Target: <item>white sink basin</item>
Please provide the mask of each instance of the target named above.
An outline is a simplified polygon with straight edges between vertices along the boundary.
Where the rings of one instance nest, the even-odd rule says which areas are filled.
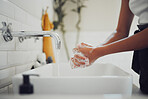
[[[39,77],[30,77],[31,82],[34,86],[34,93],[37,94],[116,94],[131,95],[132,91],[132,76],[115,66],[111,64],[93,64],[92,66],[85,68],[71,69],[70,65],[67,63],[58,65],[54,64],[50,64],[40,67],[36,69],[25,72],[23,74],[38,74],[41,76]],[[18,93],[19,86],[22,82],[22,74],[17,74],[19,75],[14,76],[13,79],[13,87],[14,93]],[[59,66],[59,70],[58,69]]]

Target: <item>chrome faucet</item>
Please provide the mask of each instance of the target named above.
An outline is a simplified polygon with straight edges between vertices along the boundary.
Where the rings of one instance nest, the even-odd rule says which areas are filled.
[[[6,42],[10,41],[14,38],[13,37],[23,38],[24,37],[29,37],[27,38],[34,37],[53,37],[53,39],[54,39],[56,44],[56,48],[59,49],[61,48],[61,41],[59,35],[53,31],[12,31],[11,27],[11,23],[10,22],[7,26],[6,22],[2,22],[3,26],[1,29],[0,27],[0,29],[2,32],[3,37]]]

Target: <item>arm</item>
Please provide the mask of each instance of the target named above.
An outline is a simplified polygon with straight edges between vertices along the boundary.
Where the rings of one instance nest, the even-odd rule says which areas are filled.
[[[94,61],[100,57],[110,54],[121,52],[128,51],[137,50],[141,49],[148,48],[148,28],[132,36],[116,41],[105,45],[100,47],[94,48],[78,48],[78,50],[82,53],[88,58],[89,58],[89,60],[90,64],[94,62]],[[76,55],[74,56],[78,59],[83,59],[80,56]],[[79,62],[75,61],[78,63],[80,64],[78,65],[85,64],[84,62]]]
[[[129,51],[143,49],[148,47],[148,28],[130,37],[125,38],[115,42],[102,46],[104,47],[99,48],[99,47],[94,49],[97,51],[93,51],[98,55],[98,59],[100,55],[100,51],[102,51],[102,55],[100,56],[103,56],[109,54],[120,52]]]
[[[139,33],[135,35],[128,38],[126,38],[129,34],[130,27],[134,16],[130,10],[129,7],[129,0],[122,0],[121,11],[120,10],[120,15],[117,28],[115,33],[114,33],[106,43],[104,43],[102,47],[92,48],[78,48],[78,50],[84,54],[88,59],[89,57],[90,64],[92,63],[98,58],[102,56],[114,53],[133,50],[144,48],[148,46],[148,39],[147,41],[148,34],[148,30],[142,31],[142,33]],[[82,57],[75,55],[76,60],[77,59],[81,59]],[[82,62],[78,62],[77,60],[74,61],[80,64],[78,65],[84,64],[86,64]],[[140,45],[137,45],[138,44]]]
[[[118,22],[118,25],[115,32],[113,33],[103,45],[109,44],[110,43],[124,38],[128,36],[129,34],[130,27],[134,16],[132,12],[130,11],[129,6],[129,0],[122,0],[121,11],[120,9],[120,14]]]

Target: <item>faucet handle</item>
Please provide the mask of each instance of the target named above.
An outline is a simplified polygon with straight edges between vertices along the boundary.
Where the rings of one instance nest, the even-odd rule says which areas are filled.
[[[2,32],[6,31],[7,27],[7,26],[6,22],[2,22],[3,27],[1,28],[0,29],[1,31],[2,29]]]
[[[2,25],[5,26],[7,25],[6,22],[2,22]]]
[[[6,22],[2,22],[3,27],[1,28],[0,29],[1,31],[2,29],[2,34],[5,41],[7,42],[12,40],[13,38],[12,33],[11,35],[12,30],[11,27],[12,23],[9,23],[7,26]]]
[[[9,23],[7,26],[8,29],[12,30],[11,25],[12,27],[12,23]]]

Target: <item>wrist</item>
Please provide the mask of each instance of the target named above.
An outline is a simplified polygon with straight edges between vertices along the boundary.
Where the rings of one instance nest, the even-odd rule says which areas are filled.
[[[109,52],[107,48],[107,46],[103,46],[99,47],[94,48],[93,52],[92,50],[92,55],[93,53],[96,58],[97,58],[107,55]]]

